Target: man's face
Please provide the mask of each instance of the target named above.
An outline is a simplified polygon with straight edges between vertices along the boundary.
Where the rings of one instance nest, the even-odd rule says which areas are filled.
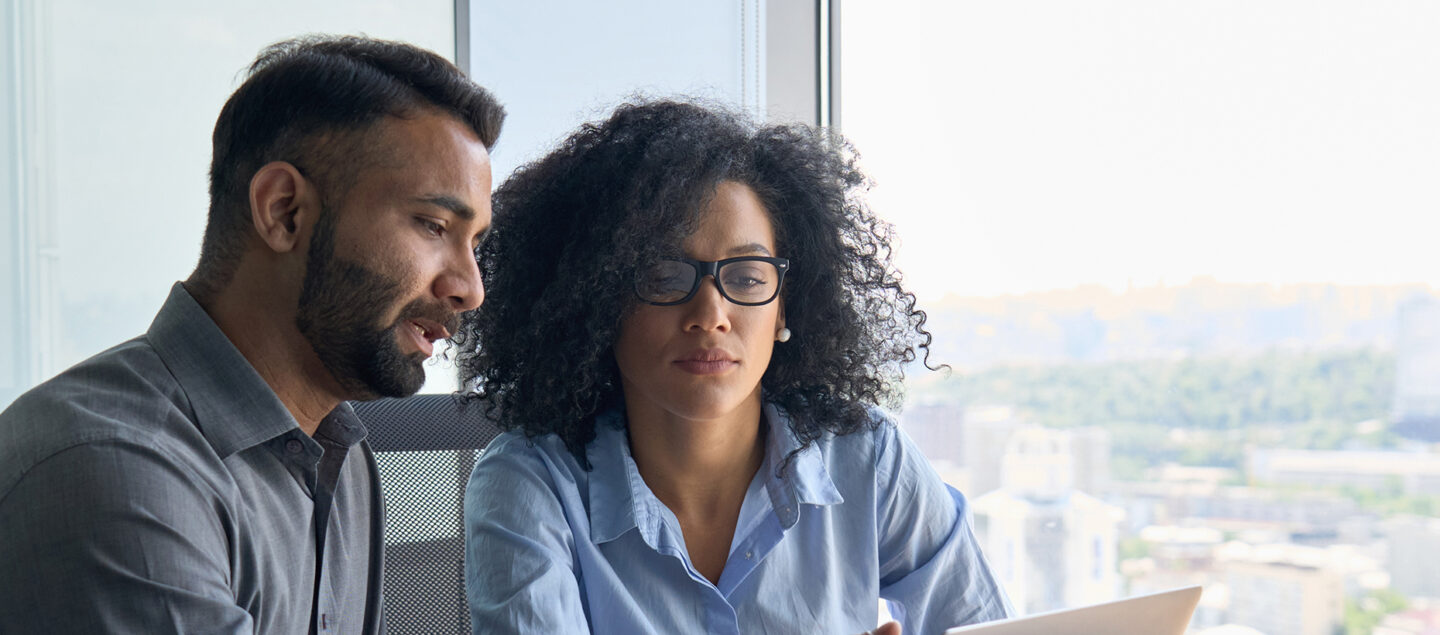
[[[385,118],[367,138],[378,156],[353,175],[351,188],[327,204],[311,236],[295,324],[350,399],[409,396],[424,383],[423,362],[432,354],[434,341],[447,338],[457,330],[460,314],[480,306],[484,293],[473,251],[491,222],[489,153],[467,125],[447,115],[426,113],[409,119]]]

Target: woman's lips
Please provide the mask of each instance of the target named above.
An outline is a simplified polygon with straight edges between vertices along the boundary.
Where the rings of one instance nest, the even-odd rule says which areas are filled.
[[[726,372],[737,366],[739,362],[733,358],[721,348],[705,348],[691,351],[673,363],[683,371],[697,375],[712,375]]]
[[[739,365],[737,361],[724,359],[718,360],[683,359],[673,362],[677,367],[686,372],[697,375],[712,375],[726,372]]]

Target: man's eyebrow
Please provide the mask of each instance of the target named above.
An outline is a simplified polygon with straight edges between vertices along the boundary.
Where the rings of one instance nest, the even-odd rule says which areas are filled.
[[[416,200],[422,202],[435,205],[446,209],[450,211],[466,221],[473,220],[476,216],[474,210],[464,203],[454,197],[442,195],[416,197]]]
[[[769,249],[758,243],[751,243],[735,247],[728,250],[727,255],[735,256],[751,254],[758,252],[766,256],[773,256]]]

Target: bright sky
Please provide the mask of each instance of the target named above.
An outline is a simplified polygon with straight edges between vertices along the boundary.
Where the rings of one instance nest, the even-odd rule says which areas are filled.
[[[902,237],[901,267],[920,295],[992,295],[1097,283],[1115,287],[1184,282],[1199,274],[1237,282],[1440,283],[1440,3],[1405,0],[1306,0],[1240,1],[1114,0],[906,1],[844,3],[842,123],[878,184],[871,205],[897,225]]]

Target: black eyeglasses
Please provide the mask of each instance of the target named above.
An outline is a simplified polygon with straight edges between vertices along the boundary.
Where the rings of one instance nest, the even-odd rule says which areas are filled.
[[[789,260],[782,258],[749,256],[706,262],[682,258],[660,260],[637,271],[635,281],[635,292],[641,300],[653,305],[663,306],[683,304],[693,298],[705,276],[712,276],[717,288],[725,299],[735,304],[746,306],[764,305],[774,300],[778,295],[782,280],[789,266]]]

